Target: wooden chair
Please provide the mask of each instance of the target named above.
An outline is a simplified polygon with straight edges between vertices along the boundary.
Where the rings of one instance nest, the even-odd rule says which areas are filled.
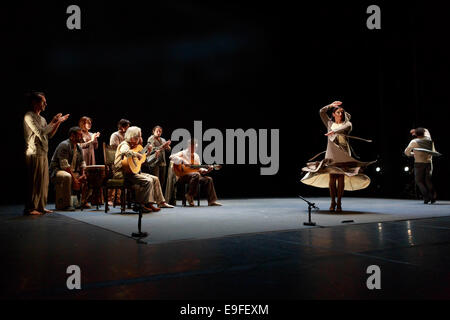
[[[127,192],[129,188],[126,183],[124,178],[117,179],[113,177],[113,167],[115,158],[116,148],[115,146],[106,145],[103,141],[103,148],[104,160],[106,168],[106,177],[103,189],[105,205],[105,213],[109,212],[108,195],[108,191],[112,189],[115,190],[121,190],[121,197],[120,201],[121,207],[121,213],[125,213],[127,201],[128,199]],[[117,196],[115,192],[113,203],[113,207],[116,207]],[[131,208],[131,203],[128,202],[128,208]]]
[[[182,205],[185,206],[186,206],[186,200],[187,202],[185,195],[188,191],[189,189],[189,185],[188,183],[184,183],[184,186],[181,198],[182,200]],[[200,206],[200,194],[201,190],[200,188],[200,184],[198,184],[197,197],[197,206]],[[176,185],[177,189],[182,187],[183,186],[178,186],[178,182]]]
[[[174,183],[175,193],[175,200],[174,204],[176,205],[177,198],[178,194],[182,201],[182,206],[186,206],[186,201],[185,194],[188,192],[189,188],[189,184],[187,183],[181,184],[178,179],[178,181]],[[167,180],[171,178],[171,177],[175,177],[175,174],[173,168],[173,163],[174,162],[170,161]],[[200,193],[201,189],[200,188],[200,184],[198,184],[197,197],[197,205],[200,206]],[[169,183],[168,181],[165,183]]]

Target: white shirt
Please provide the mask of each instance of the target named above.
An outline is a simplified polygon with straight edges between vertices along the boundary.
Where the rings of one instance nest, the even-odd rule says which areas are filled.
[[[191,164],[191,154],[190,149],[186,149],[170,156],[170,160],[175,164],[179,164],[183,163],[187,164]],[[194,159],[193,164],[198,165],[200,165],[200,159],[197,153],[194,153]]]

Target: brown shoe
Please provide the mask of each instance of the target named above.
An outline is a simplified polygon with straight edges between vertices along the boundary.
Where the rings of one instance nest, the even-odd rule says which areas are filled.
[[[149,204],[151,203],[148,204],[144,207],[147,208],[153,211],[153,212],[157,212],[161,210],[162,209],[153,206],[153,204]]]
[[[222,204],[218,202],[211,202],[213,203],[209,203],[208,206],[222,206]]]
[[[189,206],[193,207],[194,205],[194,201],[192,196],[187,193],[186,192],[185,197],[186,199],[189,205]]]
[[[342,208],[340,203],[338,203],[336,208],[336,212],[342,212]]]
[[[143,206],[142,209],[142,213],[149,213],[154,212],[149,208],[148,208],[145,206]]]

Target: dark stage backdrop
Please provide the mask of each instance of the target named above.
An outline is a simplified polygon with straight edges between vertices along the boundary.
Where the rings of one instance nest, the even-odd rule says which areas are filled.
[[[429,128],[439,151],[446,156],[435,160],[435,181],[440,198],[450,199],[450,194],[445,181],[449,176],[448,159],[449,83],[450,57],[447,44],[449,31],[446,6],[426,1],[390,2],[354,2],[321,1],[318,5],[291,2],[195,1],[138,1],[116,2],[105,1],[15,2],[1,4],[2,72],[4,83],[2,117],[4,138],[2,164],[4,179],[2,185],[2,203],[22,203],[24,182],[23,139],[22,120],[26,110],[23,97],[28,90],[45,91],[49,107],[43,114],[49,122],[57,112],[71,113],[70,119],[62,125],[50,145],[49,158],[59,142],[66,138],[68,129],[84,114],[93,118],[93,131],[101,131],[100,143],[108,140],[119,119],[126,118],[143,129],[144,140],[148,138],[154,125],[161,124],[168,139],[175,128],[193,129],[193,120],[203,120],[203,128],[234,129],[280,129],[280,168],[275,176],[260,176],[260,165],[227,165],[214,176],[219,197],[326,196],[329,190],[309,187],[300,183],[301,169],[309,158],[326,148],[325,130],[318,115],[319,107],[340,99],[352,116],[354,135],[375,140],[372,144],[353,142],[353,147],[362,160],[377,160],[382,173],[375,173],[375,164],[365,172],[373,179],[370,188],[345,195],[351,196],[397,197],[410,198],[415,196],[413,177],[402,169],[413,162],[402,155],[410,139],[409,130],[417,125]],[[381,9],[382,30],[370,30],[366,27],[367,7],[377,3]],[[81,30],[68,30],[66,8],[73,3],[81,7]],[[99,148],[96,159],[102,164],[104,158]]]

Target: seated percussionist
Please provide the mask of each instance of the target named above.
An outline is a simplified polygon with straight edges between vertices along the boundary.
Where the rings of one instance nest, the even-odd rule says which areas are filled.
[[[174,207],[166,203],[163,195],[158,177],[143,173],[136,173],[129,172],[122,167],[122,160],[126,157],[134,157],[141,159],[143,155],[132,150],[142,143],[142,139],[141,128],[134,126],[128,128],[125,134],[125,140],[119,144],[115,156],[115,160],[113,168],[115,178],[120,178],[124,177],[132,186],[136,194],[136,202],[140,203],[143,207],[143,212],[146,213],[153,211],[158,211],[162,208],[172,208]],[[159,208],[153,206],[153,204],[157,204]]]
[[[198,185],[199,183],[206,191],[208,199],[208,206],[222,206],[217,200],[213,179],[205,174],[209,173],[212,169],[212,167],[207,168],[199,168],[197,172],[192,172],[176,178],[178,183],[189,183],[189,191],[184,195],[190,206],[194,206],[193,198],[197,195]],[[200,158],[196,152],[197,143],[195,139],[188,140],[188,148],[170,156],[170,160],[176,165],[182,164],[189,165],[189,164],[196,165],[200,165]]]
[[[86,165],[83,159],[82,150],[79,144],[82,140],[82,133],[80,127],[72,127],[69,131],[69,139],[62,141],[57,147],[52,157],[49,169],[51,180],[54,184],[56,193],[55,206],[57,210],[73,211],[75,209],[72,204],[71,200],[72,190],[81,190],[82,192],[81,196],[82,206],[86,208],[86,197],[87,185],[85,184],[86,178],[84,171]]]

